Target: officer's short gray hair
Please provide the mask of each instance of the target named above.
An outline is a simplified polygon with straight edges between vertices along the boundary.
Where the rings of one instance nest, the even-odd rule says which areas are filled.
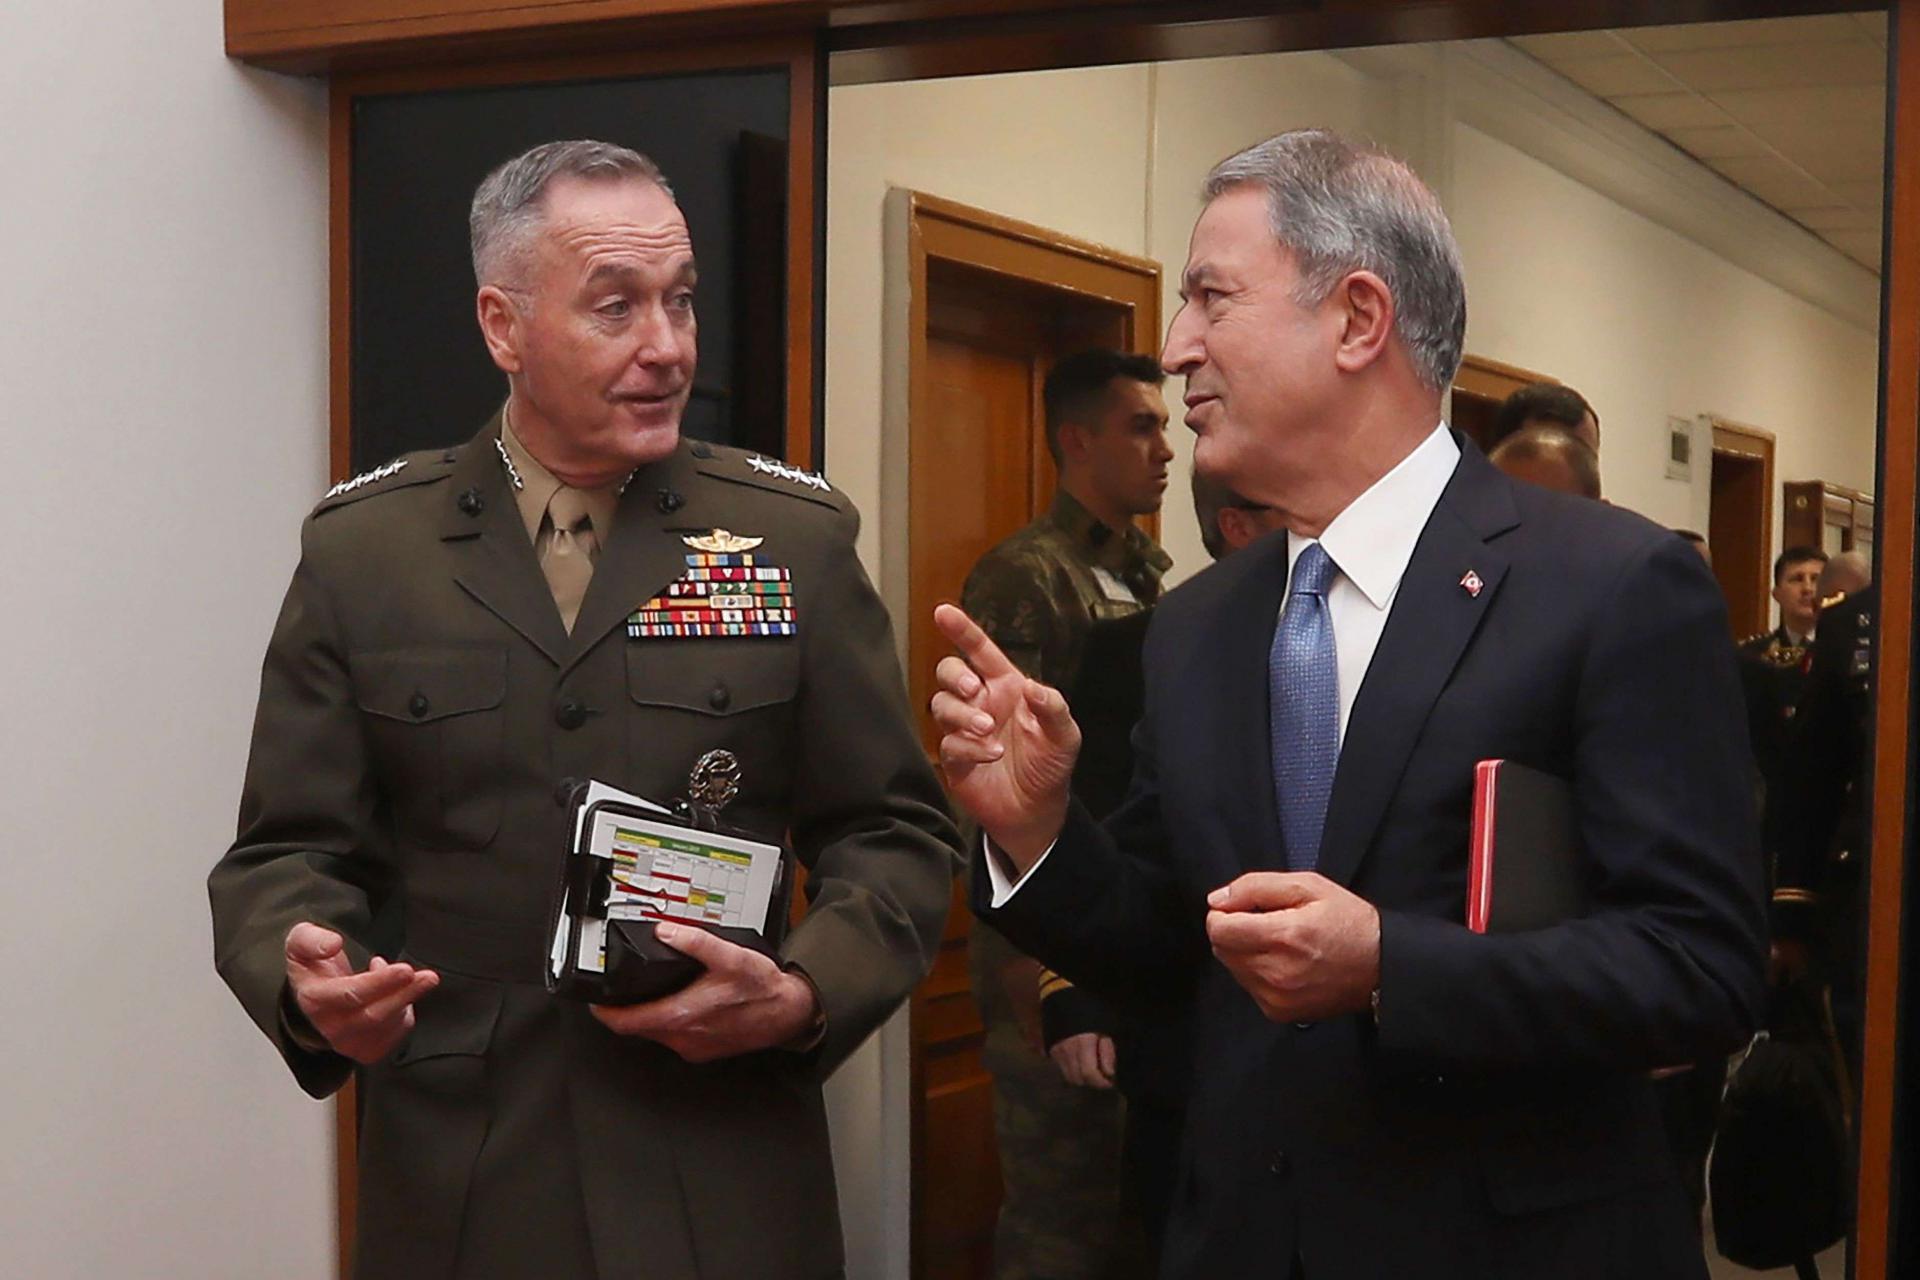
[[[1355,144],[1326,129],[1305,129],[1282,133],[1232,155],[1215,166],[1204,183],[1203,197],[1208,203],[1230,191],[1253,185],[1265,190],[1272,233],[1292,257],[1300,277],[1294,300],[1305,307],[1319,304],[1351,271],[1368,270],[1383,279],[1396,304],[1396,329],[1422,381],[1437,392],[1445,389],[1458,371],[1463,351],[1466,312],[1464,283],[1458,247],[1440,202],[1404,162],[1372,146]]]
[[[593,140],[564,140],[539,145],[497,166],[479,185],[471,204],[469,226],[473,267],[478,284],[517,282],[529,241],[544,221],[543,198],[553,180],[565,177],[594,181],[640,181],[654,184],[671,197],[672,189],[653,160],[629,148]]]

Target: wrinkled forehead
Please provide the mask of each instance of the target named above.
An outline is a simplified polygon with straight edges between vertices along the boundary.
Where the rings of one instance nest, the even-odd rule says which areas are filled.
[[[1250,184],[1223,191],[1203,208],[1191,234],[1186,275],[1190,278],[1210,268],[1242,268],[1255,263],[1269,265],[1286,260],[1287,253],[1274,234],[1264,190]]]
[[[638,180],[598,181],[559,179],[543,194],[542,244],[554,257],[579,264],[612,256],[640,260],[653,265],[674,265],[693,256],[693,244],[685,218],[675,200],[657,184]]]

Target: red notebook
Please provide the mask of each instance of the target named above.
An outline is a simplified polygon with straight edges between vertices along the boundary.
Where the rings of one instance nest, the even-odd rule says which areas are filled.
[[[1466,924],[1476,932],[1516,932],[1539,928],[1587,914],[1587,871],[1575,821],[1572,788],[1565,779],[1509,761],[1496,759],[1478,762],[1475,772]]]

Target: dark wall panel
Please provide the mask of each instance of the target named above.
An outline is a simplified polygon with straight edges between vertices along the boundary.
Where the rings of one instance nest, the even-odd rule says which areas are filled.
[[[552,139],[590,137],[627,145],[652,157],[663,169],[687,218],[699,264],[700,363],[684,428],[692,436],[779,453],[785,424],[761,420],[784,404],[784,172],[767,162],[769,147],[781,152],[788,133],[789,85],[784,69],[363,97],[355,101],[352,121],[351,326],[352,465],[356,473],[409,450],[442,446],[470,438],[506,396],[505,379],[488,358],[474,319],[474,284],[468,251],[467,212],[473,191],[492,166],[534,145]]]

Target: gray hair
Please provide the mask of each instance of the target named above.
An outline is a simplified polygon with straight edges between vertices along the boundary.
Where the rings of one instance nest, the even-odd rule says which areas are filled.
[[[1374,147],[1353,143],[1326,129],[1305,129],[1282,133],[1232,155],[1215,166],[1204,183],[1203,197],[1208,203],[1230,190],[1256,185],[1265,191],[1272,233],[1293,258],[1301,280],[1294,298],[1302,306],[1317,306],[1351,271],[1368,270],[1383,279],[1396,304],[1395,326],[1424,384],[1443,392],[1458,371],[1463,351],[1466,314],[1465,291],[1458,247],[1440,202],[1405,163]]]
[[[1871,563],[1866,555],[1858,550],[1849,550],[1830,557],[1821,571],[1816,591],[1823,599],[1838,593],[1852,594],[1865,588],[1872,580]]]
[[[573,178],[591,181],[635,180],[654,184],[670,197],[674,194],[658,166],[650,158],[623,146],[592,140],[566,140],[541,144],[497,166],[478,186],[471,205],[469,224],[472,259],[477,284],[498,284],[521,269],[529,238],[543,223],[543,197],[555,178]]]

